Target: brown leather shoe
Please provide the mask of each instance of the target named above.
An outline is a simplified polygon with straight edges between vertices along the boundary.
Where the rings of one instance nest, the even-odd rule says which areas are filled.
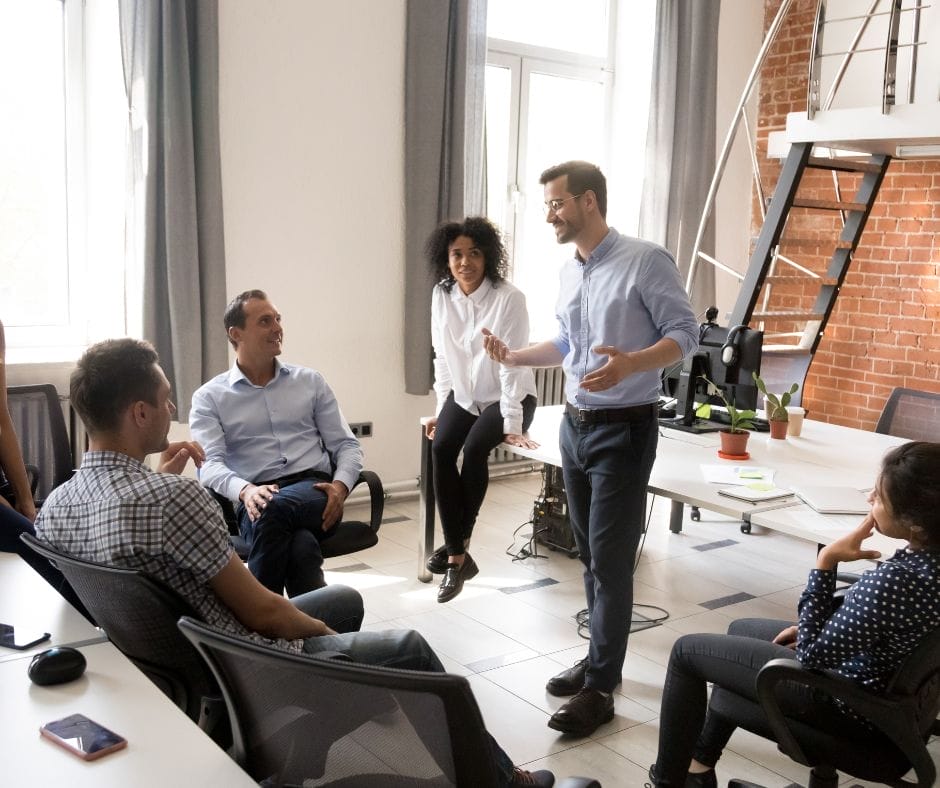
[[[563,697],[575,695],[583,688],[587,669],[588,660],[586,656],[571,667],[557,674],[547,682],[546,691],[550,694],[557,697]]]
[[[449,563],[446,572],[439,588],[437,602],[442,603],[448,602],[459,594],[462,590],[464,582],[476,576],[479,570],[469,553],[464,553],[465,558],[462,564]]]
[[[576,736],[582,737],[587,736],[594,732],[600,725],[610,721],[614,718],[614,702],[612,694],[607,696],[596,690],[584,686],[573,698],[564,705],[549,719],[548,726],[553,729]]]

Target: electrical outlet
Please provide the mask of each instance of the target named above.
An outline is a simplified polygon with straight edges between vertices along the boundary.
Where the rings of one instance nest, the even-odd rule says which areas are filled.
[[[350,429],[357,438],[363,438],[372,437],[373,433],[373,426],[372,422],[358,422],[349,424]]]

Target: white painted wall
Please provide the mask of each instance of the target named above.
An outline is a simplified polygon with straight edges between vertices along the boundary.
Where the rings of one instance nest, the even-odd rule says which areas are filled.
[[[262,3],[222,0],[220,7],[220,109],[228,294],[254,287],[264,288],[285,317],[285,360],[318,368],[332,386],[348,421],[373,421],[374,437],[363,440],[367,466],[378,472],[386,483],[416,477],[418,465],[418,418],[433,413],[433,398],[405,395],[403,369],[403,84],[405,0],[343,0],[283,0]]]
[[[285,359],[321,370],[335,390],[348,421],[373,421],[376,436],[362,441],[368,464],[388,482],[413,479],[418,469],[418,417],[433,412],[433,398],[405,395],[402,367],[403,239],[403,118],[404,0],[370,1],[285,0],[263,3],[222,0],[220,7],[220,102],[228,293],[232,295],[251,286],[266,289],[285,317]],[[727,124],[760,41],[763,5],[752,0],[723,0],[719,48],[719,141]],[[739,142],[717,214],[718,249],[747,256],[750,176],[745,147]],[[734,295],[720,301],[725,311]]]
[[[722,0],[719,25],[716,156],[720,154],[726,134],[762,40],[763,4],[752,0]],[[714,218],[716,237],[716,259],[743,273],[748,263],[752,183],[753,179],[748,144],[743,127],[739,127],[720,187]],[[719,322],[724,324],[728,313],[733,306],[740,288],[739,280],[719,270],[715,272],[716,288],[716,304],[720,309]],[[756,105],[757,87],[747,113],[752,134],[756,132]]]

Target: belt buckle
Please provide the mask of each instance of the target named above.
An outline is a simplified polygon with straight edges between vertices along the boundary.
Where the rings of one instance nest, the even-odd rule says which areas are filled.
[[[578,408],[578,423],[584,425],[590,425],[594,423],[593,412],[591,409],[586,409]]]

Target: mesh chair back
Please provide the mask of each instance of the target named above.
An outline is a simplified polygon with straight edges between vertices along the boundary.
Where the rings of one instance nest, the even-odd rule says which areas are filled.
[[[178,626],[206,659],[221,686],[232,722],[235,757],[251,776],[266,786],[302,785],[384,788],[403,786],[470,786],[484,788],[498,784],[488,735],[466,678],[451,675],[383,668],[309,655],[296,655],[235,637],[184,617]]]
[[[111,642],[130,659],[182,709],[195,721],[199,721],[204,696],[218,695],[218,687],[199,655],[178,629],[177,622],[182,615],[197,616],[189,604],[181,597],[162,583],[135,570],[118,568],[74,558],[29,535],[23,535],[23,541],[56,564]]]
[[[915,440],[940,442],[940,393],[933,393],[904,388],[895,388],[886,403],[875,429],[876,432]]]
[[[38,486],[34,493],[37,502],[41,503],[53,489],[70,478],[74,469],[68,434],[57,391],[51,384],[8,387],[7,391],[9,408],[25,463],[38,469]]]

